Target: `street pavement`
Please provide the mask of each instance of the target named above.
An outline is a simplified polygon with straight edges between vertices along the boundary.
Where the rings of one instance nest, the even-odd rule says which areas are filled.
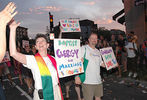
[[[147,82],[143,82],[134,80],[130,78],[117,78],[117,77],[113,75],[109,75],[105,80],[103,86],[104,84],[104,95],[102,99],[103,100],[147,100]],[[6,100],[32,100],[32,95],[29,95],[27,92],[27,88],[25,84],[24,85],[20,85],[19,79],[14,74],[13,76],[13,85],[10,85],[8,80],[5,77],[3,84],[4,82],[4,87],[5,87],[4,91],[6,96]],[[77,95],[74,88],[74,83],[70,88],[70,100],[77,100]],[[63,92],[63,96],[65,97],[65,86],[63,82],[61,82],[61,84]]]

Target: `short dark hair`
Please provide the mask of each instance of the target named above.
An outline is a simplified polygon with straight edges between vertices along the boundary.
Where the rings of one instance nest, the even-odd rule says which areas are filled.
[[[48,44],[48,40],[46,36],[47,35],[41,34],[37,34],[35,38],[35,43],[36,45],[36,40],[39,38],[44,38]]]
[[[92,34],[91,32],[88,36],[88,40],[90,37],[90,36],[94,34],[95,35],[98,37],[97,33],[92,32]]]

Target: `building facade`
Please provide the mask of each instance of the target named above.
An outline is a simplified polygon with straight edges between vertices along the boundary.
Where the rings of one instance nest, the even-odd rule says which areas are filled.
[[[22,40],[28,40],[29,42],[28,32],[28,28],[23,27],[19,26],[18,26],[16,30],[16,41],[17,45],[22,46]]]
[[[114,21],[115,20],[124,13],[124,16],[123,16],[119,18],[118,19],[117,21],[120,23],[125,25],[126,27],[126,33],[130,33],[132,30],[138,37],[138,43],[141,44],[146,38],[147,40],[147,0],[122,0],[124,5],[124,10],[122,10],[113,16]]]
[[[80,20],[79,22],[81,30],[81,32],[74,32],[66,33],[62,33],[62,38],[66,38],[77,39],[81,39],[82,41],[87,39],[89,34],[92,32],[98,33],[98,28],[97,24],[94,24],[94,21],[93,21],[86,19],[84,20]],[[54,29],[55,38],[59,38],[60,28],[59,30],[59,25],[57,26],[55,26]]]

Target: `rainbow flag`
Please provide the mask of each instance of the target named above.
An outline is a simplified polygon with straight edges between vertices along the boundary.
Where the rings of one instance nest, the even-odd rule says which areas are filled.
[[[40,72],[42,81],[43,96],[43,99],[45,100],[54,100],[54,97],[53,86],[51,74],[45,62],[39,53],[38,52],[35,56],[35,58],[37,62]]]

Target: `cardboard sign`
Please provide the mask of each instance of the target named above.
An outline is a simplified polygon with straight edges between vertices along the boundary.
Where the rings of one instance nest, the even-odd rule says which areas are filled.
[[[24,49],[26,45],[29,46],[29,41],[25,40],[22,40],[22,45]]]
[[[106,66],[106,69],[109,70],[116,67],[117,65],[118,67],[118,64],[113,51],[112,47],[106,47],[108,48],[104,48],[100,49],[100,53],[101,53],[103,59]]]
[[[10,61],[10,59],[9,52],[7,50],[6,53],[2,61],[2,62],[6,62]]]
[[[80,44],[80,40],[78,39],[54,39],[54,48],[55,56],[57,64],[57,67],[59,74],[60,79],[62,77],[70,76],[84,72],[83,67],[83,63],[81,61],[81,55]]]
[[[79,20],[77,19],[65,19],[67,20],[64,19],[62,20],[60,20],[60,28],[61,32],[81,32],[80,25],[79,24]]]

